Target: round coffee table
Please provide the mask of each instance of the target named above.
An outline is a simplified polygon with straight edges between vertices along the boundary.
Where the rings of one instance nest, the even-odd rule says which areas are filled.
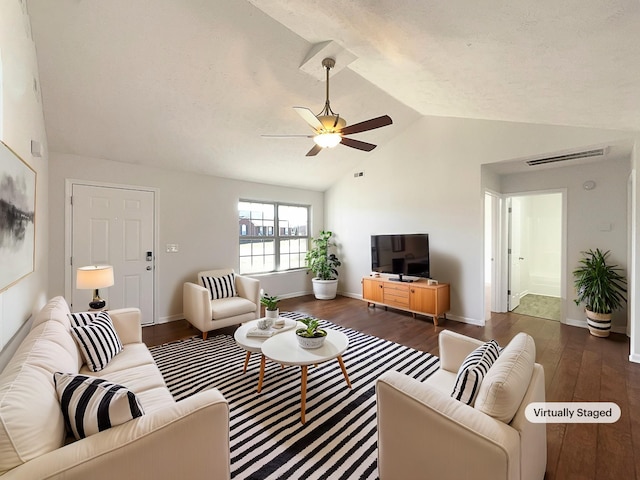
[[[305,349],[299,346],[296,336],[295,331],[290,331],[268,338],[262,345],[262,355],[258,388],[258,392],[261,391],[264,375],[265,357],[283,365],[297,365],[301,367],[301,423],[305,423],[307,371],[308,366],[325,362],[337,358],[348,387],[352,387],[341,355],[346,351],[348,344],[348,337],[340,331],[325,328],[327,336],[322,347],[315,349]]]
[[[264,342],[271,337],[267,336],[262,337],[252,336],[247,336],[247,333],[254,328],[257,328],[258,322],[263,319],[258,319],[246,323],[237,328],[234,334],[234,338],[237,344],[237,345],[247,351],[245,359],[243,373],[246,373],[247,367],[252,353],[260,353]],[[278,335],[286,331],[291,330],[296,327],[298,321],[290,319],[284,319],[284,326],[279,329],[273,329],[273,336]]]

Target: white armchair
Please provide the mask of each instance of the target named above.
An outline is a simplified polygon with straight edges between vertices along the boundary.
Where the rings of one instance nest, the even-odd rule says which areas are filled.
[[[183,310],[185,319],[202,332],[202,337],[206,340],[208,332],[212,330],[238,324],[259,318],[260,307],[259,296],[260,284],[258,280],[236,274],[234,274],[236,295],[225,298],[212,299],[211,291],[204,286],[203,278],[210,277],[220,278],[234,273],[233,269],[218,269],[198,272],[197,277],[198,284],[189,282],[184,283],[183,290]]]
[[[492,480],[543,480],[546,468],[546,424],[528,423],[524,412],[528,403],[545,401],[544,367],[535,363],[535,344],[529,335],[519,332],[504,349],[483,379],[474,404],[468,405],[451,397],[458,369],[468,354],[484,342],[445,330],[439,335],[440,369],[424,382],[394,371],[385,372],[377,381],[378,463],[380,480],[419,478],[453,479],[468,478]]]

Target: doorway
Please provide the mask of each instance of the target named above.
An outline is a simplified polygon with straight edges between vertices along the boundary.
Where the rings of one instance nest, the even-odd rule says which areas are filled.
[[[506,200],[506,229],[507,243],[506,254],[507,276],[507,310],[515,313],[558,321],[562,321],[566,272],[564,268],[565,223],[564,191],[507,195]]]
[[[108,264],[114,266],[114,286],[100,290],[100,296],[107,301],[108,309],[131,307],[141,308],[142,323],[146,325],[155,323],[155,302],[156,192],[151,189],[115,186],[74,181],[67,181],[67,193],[69,197],[67,216],[67,250],[70,258],[66,270],[66,295],[70,300],[72,311],[86,311],[92,292],[75,288],[75,272],[78,267],[88,265]]]

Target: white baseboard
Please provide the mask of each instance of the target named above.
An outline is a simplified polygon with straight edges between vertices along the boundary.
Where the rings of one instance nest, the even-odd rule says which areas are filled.
[[[485,324],[486,323],[482,320],[471,318],[455,315],[454,315],[447,313],[447,320],[452,320],[457,321],[463,323],[479,326],[484,326]]]
[[[630,354],[629,357],[629,361],[632,362],[636,363],[640,363],[640,354]]]
[[[577,319],[566,318],[563,323],[567,325],[572,326],[588,329],[588,325],[586,320],[582,319],[579,320]],[[612,326],[611,331],[615,333],[621,333],[627,335],[627,331],[626,326]]]

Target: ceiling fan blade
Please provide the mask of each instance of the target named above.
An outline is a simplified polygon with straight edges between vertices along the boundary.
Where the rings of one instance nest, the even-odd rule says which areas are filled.
[[[305,107],[293,107],[296,112],[315,130],[321,129],[324,127],[320,121],[311,110]]]
[[[343,145],[368,152],[376,148],[376,145],[369,143],[349,138],[345,137],[342,137],[341,142]]]
[[[387,115],[382,116],[348,126],[342,129],[341,132],[344,135],[358,133],[378,128],[392,124],[392,119]]]
[[[318,153],[324,148],[318,145],[314,145],[314,147],[305,155],[308,156],[314,156],[318,154]]]
[[[312,138],[315,136],[314,135],[292,134],[264,134],[260,137],[267,138]]]

